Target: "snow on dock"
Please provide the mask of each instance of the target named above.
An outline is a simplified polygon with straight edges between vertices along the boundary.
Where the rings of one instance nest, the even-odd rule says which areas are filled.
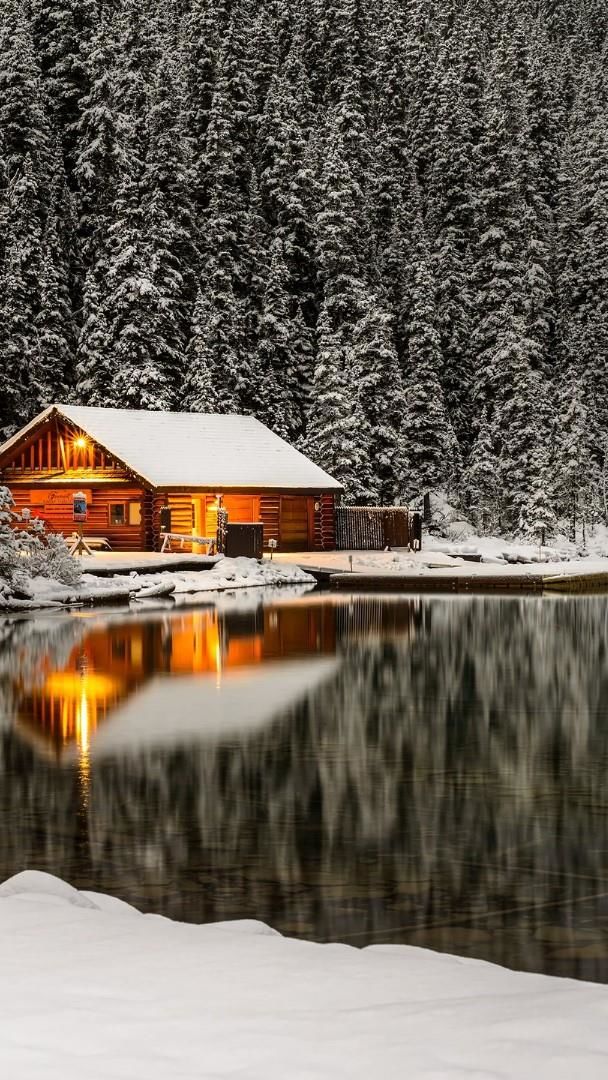
[[[222,555],[213,556],[182,553],[141,552],[129,553],[123,552],[102,552],[98,554],[81,556],[79,560],[84,572],[93,574],[99,577],[107,577],[120,574],[186,571],[207,571],[221,561]]]
[[[577,593],[608,590],[608,557],[565,559],[551,557],[532,562],[523,553],[508,564],[492,557],[485,561],[475,561],[438,551],[409,552],[396,550],[385,552],[362,551],[289,554],[289,558],[313,576],[318,583],[335,590],[363,592],[466,592],[541,593],[547,591]],[[275,561],[288,558],[279,554]]]

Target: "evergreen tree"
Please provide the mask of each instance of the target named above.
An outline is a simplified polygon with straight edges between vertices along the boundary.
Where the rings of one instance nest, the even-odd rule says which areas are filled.
[[[466,508],[476,526],[483,535],[497,528],[499,516],[499,498],[500,494],[498,468],[498,460],[496,450],[496,433],[492,424],[489,420],[487,407],[484,406],[478,425],[477,435],[469,456],[466,483]]]
[[[90,266],[85,278],[83,296],[82,328],[77,342],[76,361],[76,381],[74,396],[77,403],[103,407],[118,403],[113,395],[116,371],[114,355],[111,349],[111,339],[105,308],[105,286],[108,263],[105,238],[103,253],[94,265]]]
[[[81,101],[88,91],[88,72],[84,54],[97,17],[97,5],[94,0],[32,0],[32,28],[38,57],[46,87],[48,98],[52,105],[57,128],[60,133],[64,151],[71,164],[73,158],[74,136],[80,113]]]
[[[302,394],[300,384],[302,365],[296,350],[297,341],[293,332],[295,328],[292,318],[290,299],[287,289],[288,277],[281,240],[274,241],[266,288],[264,292],[259,331],[258,360],[256,367],[256,416],[282,437],[293,442],[302,432]]]
[[[570,538],[575,542],[582,537],[586,526],[590,525],[596,515],[593,492],[601,491],[598,465],[593,452],[593,430],[590,420],[585,382],[572,373],[563,379],[559,389],[557,419],[559,433],[556,457],[556,507],[561,517],[568,523]]]
[[[41,308],[40,283],[42,276],[41,248],[42,240],[38,211],[39,193],[30,156],[26,154],[21,174],[15,177],[11,186],[9,210],[9,229],[0,281],[0,366],[3,376],[0,392],[0,415],[2,419],[2,433],[7,436],[34,416],[47,401],[43,400],[45,375],[41,368],[38,338],[37,319]]]
[[[26,157],[30,160],[30,167],[38,183],[44,184],[49,182],[51,143],[49,117],[43,91],[39,60],[36,55],[30,26],[25,14],[25,5],[19,0],[6,0],[0,24],[0,130],[2,134],[6,173],[10,179],[22,171]],[[38,197],[42,201],[42,190]]]
[[[537,542],[542,546],[554,533],[558,522],[554,509],[555,497],[552,481],[553,475],[548,453],[545,449],[537,448],[530,462],[530,485],[526,492],[520,511],[518,531],[525,537]]]
[[[140,202],[136,185],[132,179],[126,179],[117,202],[115,224],[109,229],[110,249],[108,264],[109,290],[105,307],[110,333],[110,347],[114,360],[115,375],[110,392],[121,407],[157,409],[172,409],[176,403],[176,395],[183,368],[185,340],[180,308],[180,297],[183,281],[171,247],[172,235],[164,197],[160,191]]]
[[[404,387],[405,404],[401,436],[406,450],[406,469],[403,481],[406,496],[410,498],[430,492],[445,484],[457,469],[458,464],[454,436],[447,413],[440,377],[441,371],[440,339],[436,324],[435,287],[430,268],[428,253],[422,245],[418,249],[413,281]]]
[[[309,418],[305,449],[313,460],[332,475],[340,477],[345,490],[345,502],[352,503],[368,501],[372,477],[372,464],[369,457],[369,431],[359,404],[351,359],[350,345],[345,342],[344,328],[336,327],[329,306],[323,304],[317,328],[317,357],[313,379],[312,394],[315,406]]]
[[[361,296],[357,319],[353,332],[352,365],[357,387],[357,402],[369,434],[368,442],[371,470],[366,500],[377,505],[388,505],[399,502],[402,492],[402,480],[404,473],[405,443],[402,427],[405,405],[401,373],[392,336],[389,317],[374,294],[365,293]]]

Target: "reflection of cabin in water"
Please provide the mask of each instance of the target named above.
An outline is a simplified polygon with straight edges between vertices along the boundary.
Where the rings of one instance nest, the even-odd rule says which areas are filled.
[[[169,531],[200,537],[216,535],[218,504],[225,508],[232,523],[262,522],[265,546],[273,539],[281,550],[326,550],[335,547],[335,504],[343,489],[338,482],[251,416],[179,413],[54,405],[47,408],[0,447],[0,470],[3,482],[10,488],[18,509],[29,508],[31,513],[44,519],[51,530],[70,535],[74,529],[74,494],[83,492],[88,506],[86,533],[107,539],[115,550],[158,550],[161,542],[161,509],[171,521]]]
[[[349,639],[359,640],[374,634],[410,636],[417,616],[417,602],[385,602],[373,597],[352,599],[320,596],[299,601],[292,599],[248,610],[220,611],[214,608],[147,619],[132,619],[91,629],[72,650],[66,662],[54,668],[52,654],[40,665],[44,678],[17,675],[14,686],[18,703],[18,728],[28,741],[56,761],[72,746],[86,752],[98,727],[156,676],[175,676],[176,702],[179,702],[179,677],[193,676],[225,678],[269,665],[268,672],[272,677],[272,662],[334,656]]]

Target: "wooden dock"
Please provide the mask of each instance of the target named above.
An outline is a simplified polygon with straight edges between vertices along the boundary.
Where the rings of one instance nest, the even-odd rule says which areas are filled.
[[[336,591],[379,593],[440,593],[514,595],[540,595],[544,593],[581,594],[608,592],[608,571],[557,575],[544,575],[540,573],[495,574],[488,566],[488,573],[463,574],[443,573],[414,574],[341,572],[328,568],[303,565],[302,569],[313,576],[321,587]]]

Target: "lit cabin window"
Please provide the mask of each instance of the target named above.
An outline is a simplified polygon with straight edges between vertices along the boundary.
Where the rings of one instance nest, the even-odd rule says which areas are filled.
[[[109,508],[109,524],[112,526],[125,526],[127,519],[127,509],[125,503],[110,503]]]
[[[129,503],[128,512],[128,520],[130,525],[136,526],[141,524],[141,503],[137,502]]]

